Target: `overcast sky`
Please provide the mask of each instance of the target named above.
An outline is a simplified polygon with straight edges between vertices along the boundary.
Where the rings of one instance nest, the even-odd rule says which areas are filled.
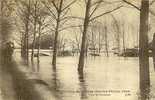
[[[125,44],[129,46],[129,47],[133,47],[138,40],[138,37],[137,37],[139,29],[139,11],[136,9],[126,4],[122,4],[123,5],[125,6],[120,9],[111,13],[112,14],[119,20],[123,22],[124,24],[125,22],[125,32],[127,33],[125,33],[127,37],[126,38],[127,43]],[[79,1],[80,2],[76,3],[72,6],[71,12],[73,16],[84,17],[85,8],[85,4]],[[95,15],[101,14],[102,13],[113,9],[119,6],[120,4],[121,6],[121,3],[116,3],[114,4],[103,4],[100,8]],[[110,25],[112,18],[111,19],[110,15],[106,15],[102,17],[97,20],[101,22],[101,23],[105,23],[104,22],[103,20],[107,20],[105,21]],[[136,6],[140,7],[140,0],[127,0],[129,1],[136,5]],[[71,34],[67,34],[68,32],[66,31],[64,32],[66,37],[71,37],[72,39],[72,34],[74,34],[75,33],[71,33],[70,29],[69,32]],[[154,23],[153,21],[155,20],[155,16],[151,16],[151,19],[154,19],[150,21],[151,25],[151,27],[153,27],[154,27]],[[150,30],[149,37],[151,41],[152,38],[152,33],[155,32],[155,30],[152,28],[151,29],[151,32]],[[80,21],[76,21],[78,24],[82,22]],[[109,2],[115,1],[117,0],[110,0],[111,1]],[[152,9],[155,4],[154,5],[150,7]],[[106,0],[108,1],[110,1],[108,0]]]

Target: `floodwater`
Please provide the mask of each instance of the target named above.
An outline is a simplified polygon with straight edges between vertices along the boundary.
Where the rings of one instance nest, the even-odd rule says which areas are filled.
[[[85,66],[84,71],[83,73],[78,73],[77,68],[78,62],[78,58],[77,56],[71,57],[58,57],[57,62],[56,70],[52,68],[52,63],[51,65],[52,58],[49,56],[41,56],[40,58],[40,62],[41,63],[37,64],[37,60],[35,60],[33,68],[34,72],[37,72],[42,80],[49,84],[50,87],[53,88],[52,93],[56,96],[57,100],[138,100],[139,90],[139,67],[138,58],[136,57],[126,58],[113,56],[113,57],[90,57],[86,58],[86,62]],[[153,68],[151,64],[151,76],[153,72]],[[52,100],[52,97],[51,99],[48,100]]]

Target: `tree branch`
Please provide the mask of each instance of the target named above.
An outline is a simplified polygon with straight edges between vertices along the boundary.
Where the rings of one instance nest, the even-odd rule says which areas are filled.
[[[124,6],[120,6],[110,11],[105,12],[101,14],[90,19],[90,21],[92,21],[104,15],[108,14],[117,10],[121,8],[122,7]]]
[[[133,4],[125,0],[121,0],[123,1],[129,5],[135,8],[140,11],[141,9]],[[149,10],[150,14],[153,14],[151,15],[155,16],[155,13],[151,10]],[[153,1],[151,1],[153,2],[149,4],[153,4],[155,1],[155,0]]]
[[[66,8],[68,9],[62,13],[64,14],[60,15],[63,16],[61,18],[65,17],[70,10],[70,8]]]
[[[110,1],[112,2],[101,0],[101,2],[102,3],[103,2],[107,4],[109,4],[120,3],[121,1],[122,0],[118,1]],[[100,2],[100,1],[98,1],[94,2],[91,6],[93,6],[99,3],[97,2]]]
[[[73,1],[65,7],[61,10],[63,11],[66,10],[68,8],[78,0],[75,0]]]
[[[151,3],[150,1],[150,5],[153,5],[155,2],[155,0],[152,1]]]
[[[95,3],[97,3],[94,9],[90,15],[90,19],[92,17],[95,12],[99,7],[101,3],[102,2],[104,1],[100,0],[97,2]]]
[[[63,28],[59,30],[59,32],[70,28],[74,28],[84,26],[82,25],[73,26],[75,25],[71,26],[68,26]]]
[[[49,7],[44,3],[43,2],[44,5],[49,11],[51,15],[51,17],[52,15],[54,19],[58,19],[57,18],[56,16],[50,8],[51,7]]]
[[[52,1],[53,6],[54,6],[58,13],[59,9],[56,5],[54,1]]]
[[[130,5],[138,10],[140,10],[140,8],[129,2],[125,0],[121,0],[124,2]]]

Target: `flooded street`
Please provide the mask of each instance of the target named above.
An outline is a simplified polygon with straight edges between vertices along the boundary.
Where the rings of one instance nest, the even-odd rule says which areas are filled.
[[[77,0],[1,0],[0,3],[0,77],[0,100],[155,100],[155,22],[155,0]]]
[[[114,98],[117,100],[138,100],[139,90],[139,68],[138,57],[131,57],[127,58],[121,57],[106,57],[102,56],[98,57],[89,57],[86,59],[86,63],[85,68],[83,73],[78,73],[77,68],[78,61],[78,57],[58,57],[57,68],[56,70],[52,69],[52,65],[51,62],[52,58],[49,56],[41,56],[40,59],[40,64],[37,64],[37,60],[34,61],[36,61],[33,66],[33,68],[32,68],[34,72],[38,73],[39,77],[47,83],[49,84],[49,85],[52,89],[52,93],[56,96],[57,100],[88,100],[114,100]],[[150,59],[150,63],[151,78],[153,75],[153,66],[151,65],[152,59]],[[52,98],[49,98],[49,100],[52,100]]]
[[[85,99],[88,100],[104,100],[104,99],[108,100],[112,100],[119,97],[119,100],[121,96],[122,100],[137,100],[137,98],[136,94],[138,91],[138,63],[138,59],[136,58],[131,58],[127,59],[115,57],[116,58],[108,57],[110,58],[104,57],[88,58],[84,72],[85,73],[78,73],[77,70],[77,64],[78,60],[75,58],[69,57],[65,57],[63,58],[59,58],[57,68],[56,75],[51,75],[48,74],[52,72],[51,64],[50,64],[46,58],[46,62],[42,63],[41,61],[40,69],[40,73],[43,79],[51,81],[51,83],[55,84],[52,81],[53,80],[56,79],[57,90],[61,91],[60,92],[60,97],[62,97],[62,100],[71,100],[77,98],[77,100]],[[50,78],[52,76],[52,80]]]

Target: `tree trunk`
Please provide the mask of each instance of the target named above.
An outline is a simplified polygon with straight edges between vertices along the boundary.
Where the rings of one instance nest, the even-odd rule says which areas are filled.
[[[153,59],[154,71],[155,69],[155,32],[153,36],[152,47],[152,51]]]
[[[106,56],[109,57],[108,44],[108,38],[107,31],[107,27],[105,25],[105,44]]]
[[[29,62],[29,35],[28,37],[29,33],[28,25],[30,24],[27,24],[26,35],[26,49],[25,47],[26,51],[26,59],[27,63],[26,61],[27,65]]]
[[[21,42],[21,57],[24,58],[24,52],[23,54],[24,48],[24,33],[22,33]]]
[[[99,45],[98,50],[99,55],[101,52],[101,32],[99,32],[99,42],[98,47]]]
[[[116,41],[117,45],[116,43],[117,47],[117,52],[120,53],[120,32],[121,34],[120,29],[117,19],[112,15],[113,21],[114,19],[114,24],[116,28],[116,33],[115,38],[116,36]]]
[[[28,34],[27,30],[28,32],[27,28],[27,24],[25,24],[26,29],[24,34],[24,38],[23,51],[23,56],[26,61],[27,59],[26,60],[27,54],[27,49],[26,51],[27,47],[26,49],[27,45],[26,47],[27,43],[26,41],[27,41],[26,37],[27,39],[27,32]]]
[[[125,47],[125,32],[123,28],[123,52],[125,53],[126,48]],[[124,56],[125,58],[125,55]]]
[[[92,51],[93,55],[91,56],[95,56],[96,52],[96,49],[94,36],[93,28],[91,34],[92,32],[92,41],[91,39],[92,43],[92,44],[91,48],[93,49],[93,53]]]
[[[86,44],[85,56],[88,57],[88,46],[89,48],[88,40]]]
[[[31,61],[33,61],[34,56],[34,52],[36,41],[36,30],[37,20],[36,15],[37,17],[36,12],[36,6],[35,8],[35,12],[34,25],[34,30],[33,37],[32,48],[31,57]]]
[[[34,32],[33,36],[34,34],[33,39],[32,46],[31,57],[31,61],[33,61],[34,56],[34,52],[36,39],[36,24],[34,25],[35,29],[34,27]]]
[[[58,38],[59,30],[61,19],[60,19],[62,11],[63,1],[64,0],[61,0],[59,6],[57,10],[57,17],[56,22],[55,35],[54,44],[53,57],[52,64],[54,69],[56,69],[56,58],[57,54],[58,42]]]
[[[141,100],[147,100],[149,97],[148,96],[150,88],[150,82],[149,67],[149,62],[148,47],[148,30],[149,14],[149,0],[142,0],[141,5],[140,20],[140,33],[139,37],[140,35],[139,40],[139,57],[140,73],[140,90]]]
[[[85,18],[84,23],[84,27],[83,25],[84,29],[83,27],[82,41],[80,54],[78,67],[78,71],[83,71],[84,65],[84,59],[86,48],[86,40],[87,32],[89,24],[89,17],[91,2],[91,0],[88,0],[86,6]]]
[[[39,24],[39,31],[38,38],[38,42],[37,55],[38,55],[37,58],[38,64],[40,61],[40,48],[41,36],[41,24]]]
[[[3,25],[2,20],[3,22],[3,16],[4,18],[3,13],[4,2],[5,1],[1,0],[1,13],[0,14],[1,14],[0,18],[1,16],[0,21],[0,33],[2,41],[3,41],[3,34],[2,36],[3,32],[2,25]]]
[[[25,28],[26,26],[25,35],[24,39],[25,38],[24,40],[24,46],[25,44],[24,48],[24,51],[26,60],[26,64],[29,64],[29,25],[30,15],[31,11],[30,13],[31,7],[30,6],[31,0],[27,1],[29,2],[28,7],[28,13],[26,15],[26,19]]]
[[[55,31],[55,35],[54,44],[53,57],[52,63],[53,67],[57,68],[56,67],[56,61],[57,51],[57,46],[58,48],[57,44],[58,46],[57,42],[58,44],[58,38],[59,30],[60,18],[60,14],[58,14],[57,25]]]

